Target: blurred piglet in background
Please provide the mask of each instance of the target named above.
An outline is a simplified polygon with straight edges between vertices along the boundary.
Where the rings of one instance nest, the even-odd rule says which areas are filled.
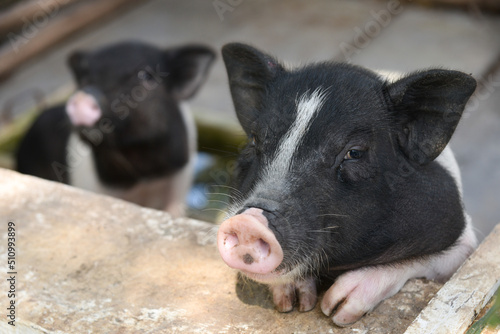
[[[41,113],[23,139],[17,153],[17,168],[19,172],[69,184],[85,189],[118,197],[145,206],[168,211],[175,216],[184,214],[184,201],[192,181],[192,172],[196,148],[196,129],[191,115],[184,102],[195,94],[206,78],[216,54],[211,49],[200,45],[190,45],[163,50],[140,42],[123,42],[88,52],[76,51],[68,59],[79,89],[69,99],[65,105],[56,106]]]

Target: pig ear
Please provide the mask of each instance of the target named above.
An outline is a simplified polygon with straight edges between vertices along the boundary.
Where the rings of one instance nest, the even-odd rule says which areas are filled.
[[[268,83],[274,79],[278,73],[284,71],[283,67],[272,57],[259,51],[252,47],[244,44],[236,43],[232,43],[225,45],[222,49],[222,54],[227,71],[230,89],[233,101],[238,118],[243,128],[248,132],[249,126],[258,115],[258,111],[262,109],[261,103]]]
[[[209,69],[215,58],[215,52],[211,49],[207,47],[199,45],[190,45],[179,48],[166,51],[169,73],[169,80],[174,96],[180,100],[190,99],[197,91],[206,79]]]
[[[86,75],[87,75],[89,68],[88,60],[88,56],[85,52],[81,51],[74,51],[68,58],[68,64],[72,71],[75,78],[77,82],[80,82],[82,78]]]
[[[398,124],[397,132],[399,143],[404,153],[411,159],[422,165],[434,160],[442,151],[448,143],[460,119],[465,106],[476,87],[476,81],[471,76],[461,72],[446,70],[429,70],[427,71],[414,73],[391,84],[387,88],[391,106]]]

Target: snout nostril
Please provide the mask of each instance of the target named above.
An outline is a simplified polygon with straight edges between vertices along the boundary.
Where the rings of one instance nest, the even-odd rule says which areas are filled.
[[[269,244],[263,240],[261,239],[259,239],[257,243],[258,247],[258,251],[260,255],[261,258],[267,257],[271,253],[271,249]]]
[[[254,262],[254,258],[249,254],[248,253],[244,255],[242,259],[245,264],[250,265]]]
[[[236,233],[227,233],[225,238],[224,240],[224,244],[225,248],[230,249],[235,247],[239,245],[239,239]]]

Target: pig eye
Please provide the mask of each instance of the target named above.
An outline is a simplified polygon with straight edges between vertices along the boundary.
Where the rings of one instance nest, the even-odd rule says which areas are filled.
[[[144,70],[142,70],[138,72],[137,76],[140,80],[144,81],[148,81],[153,79],[152,75],[148,72]]]
[[[345,154],[344,160],[357,160],[361,158],[363,156],[364,152],[364,151],[360,149],[355,148],[350,150]]]
[[[251,146],[256,146],[257,143],[256,136],[253,134],[252,133],[249,139],[249,142]]]

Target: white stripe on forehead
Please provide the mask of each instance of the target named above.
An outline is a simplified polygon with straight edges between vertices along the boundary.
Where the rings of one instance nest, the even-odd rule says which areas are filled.
[[[286,179],[286,176],[290,168],[294,154],[297,149],[315,117],[323,105],[328,92],[324,89],[318,88],[311,94],[308,92],[304,93],[296,102],[297,109],[296,118],[294,122],[290,128],[280,141],[278,148],[274,157],[270,162],[252,191],[252,192],[246,199],[249,200],[255,196],[259,196],[259,191],[271,189]],[[244,207],[245,201],[239,201],[228,209],[228,213],[227,218],[235,214]]]
[[[294,154],[308,130],[312,122],[324,103],[327,91],[321,88],[317,88],[311,95],[309,92],[304,93],[298,100],[296,103],[297,107],[296,119],[281,141],[274,157],[267,170],[267,176],[275,177],[281,174],[281,176],[289,170],[292,160]]]

